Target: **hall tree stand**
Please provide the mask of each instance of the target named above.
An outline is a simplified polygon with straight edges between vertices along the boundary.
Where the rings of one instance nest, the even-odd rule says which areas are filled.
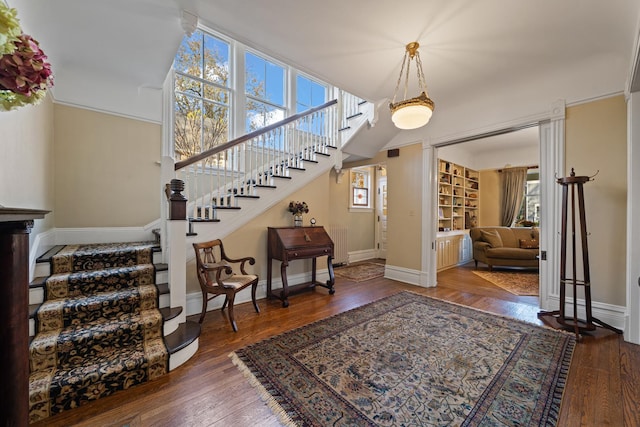
[[[0,387],[0,401],[2,405],[2,426],[25,426],[29,425],[28,404],[29,353],[28,308],[29,252],[29,235],[35,219],[42,219],[50,211],[0,207],[0,375],[2,379]]]
[[[584,201],[583,185],[591,179],[587,176],[576,176],[573,167],[569,177],[558,178],[556,182],[562,186],[562,230],[560,270],[560,292],[559,311],[543,311],[538,313],[539,318],[546,316],[554,317],[556,321],[562,328],[574,331],[577,340],[580,340],[580,332],[586,332],[595,330],[597,325],[620,334],[624,332],[592,316],[592,304],[590,288],[590,277],[585,210]],[[577,280],[576,237],[576,187],[578,195],[578,206],[583,272],[584,280]],[[579,319],[577,312],[577,292],[578,286],[584,287],[586,319]],[[571,286],[573,297],[573,312],[571,316],[567,316],[565,307],[567,286]],[[571,240],[572,256],[571,262],[572,276],[567,278],[567,241],[569,236]],[[567,222],[568,210],[568,193],[571,188],[571,223],[570,237]]]

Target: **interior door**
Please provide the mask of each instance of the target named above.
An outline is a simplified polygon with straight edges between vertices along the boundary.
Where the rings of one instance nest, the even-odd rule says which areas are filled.
[[[376,235],[377,245],[377,257],[379,258],[386,259],[387,247],[387,183],[386,168],[382,166],[378,168],[376,176],[377,186],[376,208],[377,230]]]

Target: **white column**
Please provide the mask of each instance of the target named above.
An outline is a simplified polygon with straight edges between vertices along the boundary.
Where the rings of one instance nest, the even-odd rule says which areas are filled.
[[[437,187],[436,182],[437,160],[434,147],[425,141],[422,145],[422,181],[424,184],[422,194],[422,222],[421,226],[422,230],[421,236],[422,240],[421,269],[420,285],[426,287],[434,287],[437,283],[436,260],[436,228],[435,223],[437,204]]]
[[[625,318],[625,340],[640,345],[640,224],[638,220],[640,216],[640,170],[638,166],[640,162],[640,92],[630,93],[627,103],[627,126],[628,130],[627,155],[627,242],[627,255],[626,264],[627,268],[626,279],[627,284],[626,297],[627,312]]]
[[[559,100],[552,105],[550,119],[540,123],[540,161],[541,213],[540,253],[541,257],[539,270],[541,283],[540,294],[540,307],[544,310],[558,310],[559,296],[560,260],[560,241],[561,219],[560,209],[562,197],[561,186],[556,183],[557,178],[565,176],[565,140],[564,135],[565,105],[564,100]]]

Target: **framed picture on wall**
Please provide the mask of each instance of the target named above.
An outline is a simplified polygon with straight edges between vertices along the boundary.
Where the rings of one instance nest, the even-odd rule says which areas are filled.
[[[352,202],[354,206],[368,206],[369,202],[368,201],[368,189],[366,188],[353,188],[353,197]]]

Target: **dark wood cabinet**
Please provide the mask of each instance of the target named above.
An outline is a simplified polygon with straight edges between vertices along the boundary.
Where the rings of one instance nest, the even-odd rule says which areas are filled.
[[[267,293],[268,298],[274,297],[280,299],[284,307],[288,307],[289,303],[288,299],[289,295],[313,289],[317,286],[328,288],[331,295],[335,293],[334,285],[335,281],[332,260],[334,256],[334,243],[321,225],[313,227],[268,227],[268,260]],[[292,286],[288,286],[287,273],[287,267],[291,260],[312,259],[312,276],[310,282]],[[273,260],[281,260],[281,275],[283,288],[275,293],[272,289],[272,268]],[[317,265],[316,258],[327,256],[327,262],[329,278],[325,284],[316,280],[316,269]]]
[[[3,426],[25,426],[29,424],[28,412],[29,344],[28,316],[29,260],[29,235],[35,219],[43,218],[48,211],[0,207],[0,367],[0,376],[2,380],[0,387],[0,400],[3,406]]]

